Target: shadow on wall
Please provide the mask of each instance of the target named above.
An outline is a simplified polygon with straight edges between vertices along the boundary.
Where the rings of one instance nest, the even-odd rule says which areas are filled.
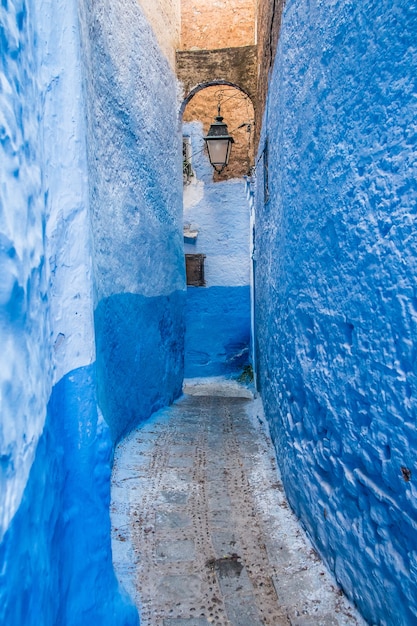
[[[184,318],[185,291],[177,291],[168,296],[148,297],[132,294],[120,294],[102,300],[95,312],[99,403],[108,422],[114,443],[158,409],[171,403],[182,393]]]

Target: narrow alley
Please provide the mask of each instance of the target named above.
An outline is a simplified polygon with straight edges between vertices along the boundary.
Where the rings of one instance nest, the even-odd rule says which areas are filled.
[[[132,432],[117,448],[112,479],[112,540],[116,574],[139,606],[142,626],[205,626],[210,624],[240,626],[326,626],[359,625],[364,623],[341,592],[312,547],[287,503],[277,469],[274,452],[259,400],[250,399],[248,389],[234,387],[229,384],[186,388],[189,393],[206,395],[185,395],[172,406],[155,414],[151,420]]]
[[[417,625],[417,0],[2,0],[0,14],[0,626],[391,626]]]

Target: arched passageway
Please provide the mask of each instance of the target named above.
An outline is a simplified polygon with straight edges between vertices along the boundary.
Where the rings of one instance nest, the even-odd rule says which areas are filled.
[[[187,293],[185,359],[185,377],[238,375],[250,367],[250,210],[247,202],[245,176],[250,172],[254,158],[254,112],[252,102],[243,91],[231,85],[216,85],[197,87],[186,99],[183,116],[184,168],[184,244],[187,272]],[[218,106],[234,140],[228,165],[220,174],[210,166],[203,139],[218,112]]]

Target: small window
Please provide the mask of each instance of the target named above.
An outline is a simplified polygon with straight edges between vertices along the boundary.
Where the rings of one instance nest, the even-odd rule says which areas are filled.
[[[204,259],[206,258],[204,254],[185,254],[186,266],[186,275],[187,285],[194,286],[205,286],[204,271]]]
[[[189,184],[193,175],[192,167],[191,162],[191,144],[190,137],[183,137],[183,184]]]

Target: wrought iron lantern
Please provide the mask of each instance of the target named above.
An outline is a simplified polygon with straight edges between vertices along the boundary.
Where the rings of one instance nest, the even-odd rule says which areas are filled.
[[[207,136],[203,137],[206,144],[210,161],[211,164],[218,173],[221,173],[228,164],[231,150],[231,146],[234,142],[233,137],[229,135],[226,123],[223,122],[223,118],[220,113],[220,104],[218,107],[218,114],[215,118],[215,122],[211,124]]]

